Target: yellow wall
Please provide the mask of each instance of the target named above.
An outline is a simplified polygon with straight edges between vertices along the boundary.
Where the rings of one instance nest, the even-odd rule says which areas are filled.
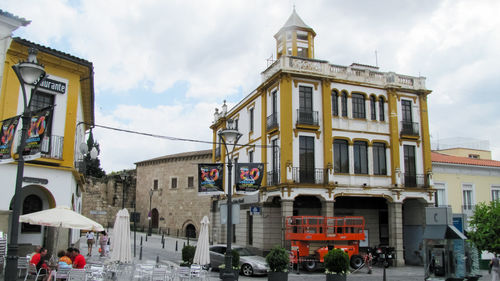
[[[434,173],[433,178],[435,183],[445,183],[447,190],[447,204],[452,206],[453,213],[461,213],[463,204],[462,193],[462,184],[472,184],[474,187],[474,204],[481,202],[489,202],[491,199],[491,189],[492,185],[500,186],[500,176],[489,176],[467,175],[460,174],[460,172],[457,168],[457,173]]]

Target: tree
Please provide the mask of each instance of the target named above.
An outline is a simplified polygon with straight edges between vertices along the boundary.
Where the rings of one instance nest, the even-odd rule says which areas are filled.
[[[500,253],[500,200],[490,201],[490,204],[483,203],[479,203],[476,207],[474,214],[471,219],[470,224],[471,231],[467,233],[470,239],[477,247],[481,251],[485,250],[492,253]]]
[[[85,175],[88,176],[92,176],[97,178],[101,178],[105,176],[106,174],[104,170],[100,167],[100,161],[98,158],[94,159],[92,159],[90,155],[90,151],[95,147],[97,150],[99,155],[100,150],[99,145],[98,143],[94,141],[92,130],[91,129],[87,142],[88,152],[84,157],[85,171]]]

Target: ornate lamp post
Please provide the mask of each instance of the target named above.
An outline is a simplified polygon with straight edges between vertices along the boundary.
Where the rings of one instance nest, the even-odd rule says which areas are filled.
[[[26,86],[34,86],[33,93],[35,93],[40,84],[46,77],[46,73],[43,65],[39,64],[36,57],[38,51],[30,47],[29,52],[28,60],[12,66],[19,80],[23,95],[23,112],[21,116],[22,122],[21,136],[17,152],[18,154],[18,162],[14,200],[10,229],[10,242],[8,246],[8,251],[6,259],[6,263],[5,280],[17,280],[18,247],[19,218],[21,206],[21,195],[22,183],[24,172],[24,162],[23,153],[25,148],[25,144],[27,136],[27,129],[30,123],[31,113],[29,106],[31,98],[26,95]]]
[[[225,271],[222,279],[226,281],[231,281],[236,280],[234,271],[232,269],[232,251],[231,247],[232,237],[232,185],[231,181],[232,177],[232,155],[238,141],[242,135],[234,126],[234,121],[231,119],[227,119],[227,128],[223,130],[219,133],[225,148],[227,157],[228,178],[227,195],[227,237],[226,242],[227,242],[225,258]]]

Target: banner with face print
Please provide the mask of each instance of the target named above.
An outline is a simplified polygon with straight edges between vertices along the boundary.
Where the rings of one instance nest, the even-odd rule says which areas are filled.
[[[49,107],[32,113],[29,126],[27,132],[27,136],[25,144],[25,148],[23,154],[25,160],[32,160],[41,157],[42,147],[44,138],[47,138],[46,142],[50,142],[50,135],[49,135],[52,118],[53,107]],[[46,143],[45,146],[50,146],[50,143]]]
[[[224,190],[223,173],[224,168],[223,164],[198,164],[198,172],[199,186],[198,191],[199,195],[211,195],[224,194]]]
[[[17,125],[19,121],[19,116],[18,116],[5,120],[1,122],[0,133],[0,164],[9,163],[15,161],[11,156],[12,147],[15,134]]]
[[[235,163],[235,177],[236,191],[237,193],[250,194],[258,192],[261,185],[264,169],[264,165],[261,163]]]

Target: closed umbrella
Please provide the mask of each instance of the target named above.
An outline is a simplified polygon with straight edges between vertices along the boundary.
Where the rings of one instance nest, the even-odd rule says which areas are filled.
[[[130,237],[130,218],[129,213],[127,209],[122,209],[116,214],[115,222],[112,233],[111,246],[111,260],[126,263],[130,263],[132,260],[131,248]]]
[[[209,243],[209,220],[207,216],[204,216],[202,220],[201,221],[201,228],[199,237],[193,261],[193,263],[201,265],[206,265],[210,264]]]

